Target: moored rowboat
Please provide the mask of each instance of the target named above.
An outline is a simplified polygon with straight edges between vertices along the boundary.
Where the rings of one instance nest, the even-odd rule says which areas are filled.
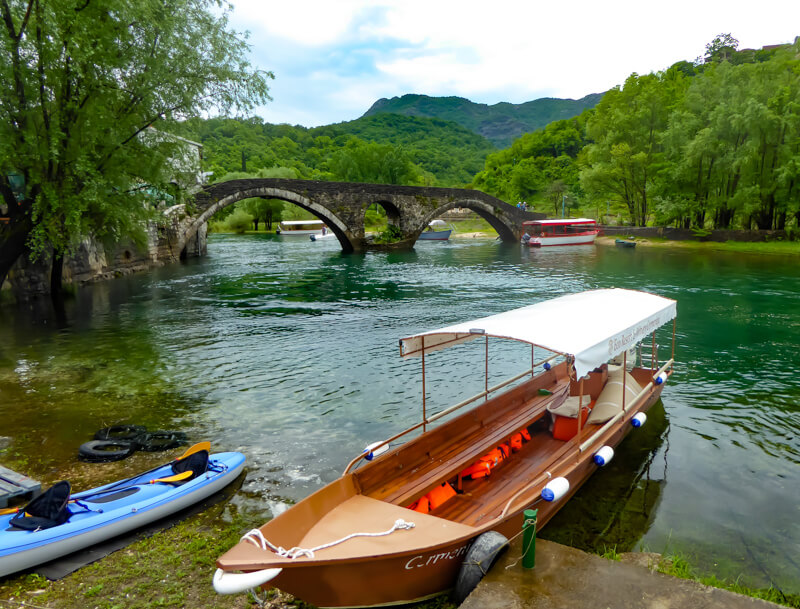
[[[52,560],[143,526],[206,499],[235,480],[244,468],[245,456],[237,452],[223,452],[208,456],[208,467],[194,478],[178,480],[172,483],[166,480],[182,477],[173,470],[173,462],[140,475],[69,496],[67,521],[48,528],[28,530],[11,526],[18,513],[0,515],[0,577]]]
[[[477,555],[487,547],[486,540],[512,536],[521,529],[524,509],[538,507],[538,524],[542,527],[593,472],[613,456],[613,448],[643,419],[648,408],[657,400],[672,369],[672,356],[659,369],[654,332],[676,316],[676,301],[641,292],[612,289],[575,294],[402,339],[401,356],[421,358],[423,374],[423,410],[421,423],[369,447],[351,462],[340,477],[245,537],[218,560],[213,584],[219,593],[233,593],[268,584],[321,607],[387,606],[418,601],[449,591],[477,561],[490,566],[495,554]],[[426,413],[425,359],[438,350],[477,340],[488,361],[489,338],[529,343],[531,360],[520,374],[490,388],[464,401],[434,415]],[[653,334],[650,367],[627,368],[628,350]],[[421,434],[381,454],[386,447],[421,430]],[[458,415],[458,410],[477,401],[478,405]]]

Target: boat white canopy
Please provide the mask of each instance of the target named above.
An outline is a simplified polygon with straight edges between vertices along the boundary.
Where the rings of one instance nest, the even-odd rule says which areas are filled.
[[[319,219],[312,219],[308,220],[297,220],[281,221],[280,224],[288,226],[311,225],[320,225],[324,224],[324,221]]]
[[[635,345],[645,337],[676,317],[676,301],[644,292],[624,289],[601,289],[568,295],[498,314],[400,339],[402,357],[419,356],[425,354],[485,336],[521,341],[560,354],[573,357],[577,378],[582,377],[592,370]]]

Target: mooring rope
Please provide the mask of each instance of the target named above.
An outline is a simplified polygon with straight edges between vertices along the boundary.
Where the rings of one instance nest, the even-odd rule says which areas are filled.
[[[313,558],[315,552],[337,545],[356,537],[378,537],[388,535],[398,530],[407,530],[415,527],[414,522],[407,522],[402,519],[397,519],[391,529],[386,531],[375,533],[365,533],[361,532],[353,533],[335,541],[312,548],[308,549],[297,547],[286,549],[280,546],[276,546],[264,537],[259,529],[254,529],[242,536],[241,541],[247,540],[264,550],[270,549],[278,555],[282,557],[293,559],[302,556]]]

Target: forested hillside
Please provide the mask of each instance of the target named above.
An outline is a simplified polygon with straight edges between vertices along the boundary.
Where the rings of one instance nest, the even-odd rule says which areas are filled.
[[[623,215],[631,224],[673,225],[695,229],[728,228],[780,229],[800,224],[800,39],[784,47],[738,51],[736,39],[723,35],[708,45],[703,62],[679,62],[663,72],[641,76],[633,73],[622,86],[607,92],[597,107],[574,119],[556,122],[537,132],[522,136],[509,148],[489,155],[484,169],[475,177],[474,186],[509,201],[524,200],[559,214],[561,200],[571,207]]]
[[[365,117],[389,113],[410,116],[431,117],[455,122],[475,133],[482,135],[497,146],[507,146],[516,138],[523,134],[541,128],[554,121],[574,117],[588,108],[594,107],[602,97],[602,93],[588,95],[578,100],[550,98],[543,98],[519,104],[514,104],[503,102],[492,105],[480,104],[461,97],[432,97],[424,95],[409,94],[389,99],[380,99],[365,113]]]
[[[181,134],[204,144],[204,169],[213,172],[212,181],[232,172],[250,172],[277,167],[291,168],[297,178],[453,186],[461,186],[471,181],[472,177],[483,166],[486,155],[495,149],[489,141],[454,123],[436,119],[390,115],[379,115],[337,124],[309,129],[299,126],[265,124],[260,118],[239,119],[219,118],[189,121]]]

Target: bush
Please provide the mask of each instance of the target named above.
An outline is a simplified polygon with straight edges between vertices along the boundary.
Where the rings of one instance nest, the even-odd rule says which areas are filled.
[[[393,243],[401,240],[403,236],[401,229],[399,227],[392,225],[387,225],[387,227],[376,236],[373,243],[380,244],[384,244]]]
[[[222,222],[218,223],[219,227],[228,232],[234,232],[239,234],[243,234],[252,226],[253,220],[253,216],[240,209],[236,209],[235,211],[225,218]]]

